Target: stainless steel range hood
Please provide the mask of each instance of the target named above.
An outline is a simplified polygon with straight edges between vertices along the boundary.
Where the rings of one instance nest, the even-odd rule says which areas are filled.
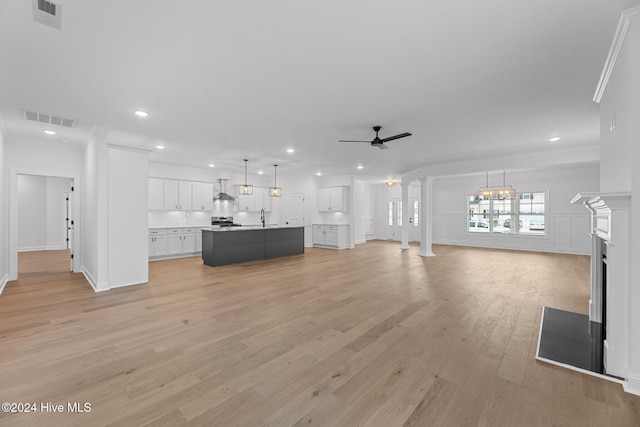
[[[219,193],[215,196],[214,195],[213,201],[236,201],[236,199],[228,194],[224,191],[223,190],[223,185],[226,180],[227,179],[218,179],[218,180],[220,184],[220,189]]]

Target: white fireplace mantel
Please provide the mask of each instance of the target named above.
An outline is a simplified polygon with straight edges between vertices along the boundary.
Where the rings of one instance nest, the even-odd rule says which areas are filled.
[[[591,292],[589,304],[589,316],[592,321],[606,324],[606,338],[604,342],[604,362],[606,373],[622,378],[627,378],[629,357],[628,350],[630,317],[629,300],[631,283],[630,276],[630,222],[631,192],[590,192],[577,194],[571,201],[572,204],[583,203],[591,213]],[[606,271],[606,294],[602,295],[602,289],[603,271]],[[601,318],[603,301],[605,301],[606,319]],[[603,256],[600,238],[606,246],[606,256]]]

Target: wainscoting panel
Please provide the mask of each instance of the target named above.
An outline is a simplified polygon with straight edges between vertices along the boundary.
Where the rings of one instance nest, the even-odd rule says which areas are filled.
[[[433,222],[433,243],[480,247],[551,252],[590,255],[589,241],[590,219],[588,213],[583,214],[569,213],[549,213],[546,219],[547,236],[534,236],[514,234],[490,233],[472,233],[467,231],[467,216],[463,213],[444,213],[434,213]]]

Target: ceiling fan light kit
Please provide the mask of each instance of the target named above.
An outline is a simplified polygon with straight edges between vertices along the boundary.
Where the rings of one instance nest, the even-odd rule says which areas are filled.
[[[386,181],[386,186],[390,188],[394,186],[395,186],[395,182],[391,179]]]
[[[380,126],[373,126],[373,130],[377,133],[374,139],[370,141],[350,140],[339,140],[339,142],[361,142],[368,143],[372,146],[377,147],[381,149],[385,149],[389,148],[383,143],[413,135],[407,132],[389,137],[380,139],[378,134],[382,127]]]

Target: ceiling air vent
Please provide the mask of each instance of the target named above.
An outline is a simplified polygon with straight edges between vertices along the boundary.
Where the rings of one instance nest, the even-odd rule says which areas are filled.
[[[56,15],[56,4],[45,0],[38,0],[38,9],[46,13],[48,13],[54,16]]]
[[[41,123],[50,124],[59,126],[70,127],[68,128],[74,127],[75,121],[71,119],[65,118],[55,115],[30,111],[25,109],[23,111],[25,119]]]
[[[61,28],[61,21],[62,5],[57,4],[46,0],[32,0],[33,8],[33,17],[35,21],[60,30]]]

